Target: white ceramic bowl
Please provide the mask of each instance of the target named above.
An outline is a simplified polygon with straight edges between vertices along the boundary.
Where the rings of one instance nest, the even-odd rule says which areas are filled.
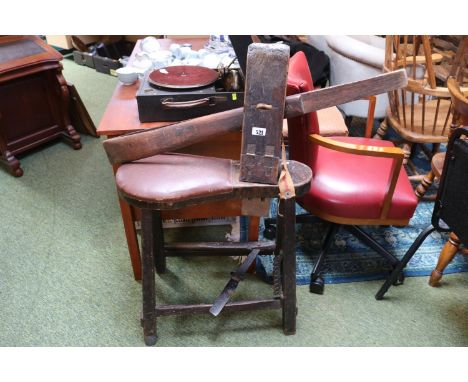
[[[127,67],[123,67],[116,70],[117,76],[119,80],[120,81],[125,85],[131,85],[135,83],[138,79],[138,72],[136,72],[133,68]]]

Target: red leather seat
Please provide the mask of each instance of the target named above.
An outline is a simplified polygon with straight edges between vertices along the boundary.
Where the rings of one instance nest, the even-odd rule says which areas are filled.
[[[307,164],[311,167],[313,174],[313,180],[311,188],[307,194],[298,199],[298,203],[306,210],[335,223],[361,224],[361,222],[369,224],[406,224],[412,216],[417,204],[417,199],[404,169],[401,168],[396,187],[393,195],[389,212],[385,220],[379,219],[387,190],[388,179],[391,173],[393,158],[379,158],[363,155],[357,155],[333,150],[310,142],[309,138],[311,134],[321,134],[317,113],[314,112],[304,116],[288,120],[289,130],[289,155],[291,159]],[[302,52],[298,52],[290,59],[288,78],[288,95],[313,90],[313,83],[306,58]],[[350,143],[364,146],[385,147],[394,147],[392,142],[377,139],[339,136],[330,138],[338,142]]]
[[[310,191],[297,200],[302,207],[313,214],[315,219],[318,217],[331,223],[330,228],[324,242],[322,251],[311,275],[311,292],[322,294],[324,282],[320,275],[326,253],[341,225],[384,257],[395,267],[399,260],[383,248],[361,229],[358,225],[406,225],[415,211],[417,200],[407,175],[401,164],[404,156],[402,151],[398,149],[390,142],[370,138],[373,117],[370,117],[366,130],[367,138],[337,136],[324,138],[321,133],[317,113],[314,112],[304,116],[288,120],[289,158],[306,164],[312,169],[313,177]],[[288,78],[288,95],[313,90],[313,84],[305,54],[299,52],[290,59]],[[308,222],[310,216],[297,216],[297,222]],[[372,105],[369,115],[373,116]]]
[[[309,163],[313,173],[313,181],[310,191],[300,199],[300,204],[307,210],[313,213],[325,212],[330,217],[326,220],[332,220],[332,216],[358,220],[379,219],[383,205],[392,164],[392,159],[349,154],[322,147],[313,147],[315,157]],[[388,216],[389,220],[409,220],[412,216],[417,204],[417,198],[402,166],[393,196]],[[364,145],[386,147],[393,147],[392,142],[380,140],[356,137],[331,137],[337,141]]]

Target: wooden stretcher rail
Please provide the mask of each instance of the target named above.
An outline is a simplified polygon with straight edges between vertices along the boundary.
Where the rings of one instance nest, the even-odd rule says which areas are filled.
[[[187,314],[200,313],[208,313],[210,308],[212,307],[212,304],[195,304],[191,305],[159,305],[155,310],[156,317],[163,316]],[[281,299],[265,299],[263,300],[254,300],[231,302],[227,303],[224,308],[225,311],[239,311],[257,309],[281,309]]]
[[[258,249],[266,254],[273,252],[276,244],[275,241],[269,240],[267,241],[241,242],[199,242],[169,243],[165,244],[164,250],[165,256],[179,256],[182,254],[185,256],[199,256],[202,254],[205,256],[240,256],[247,255],[254,249]]]

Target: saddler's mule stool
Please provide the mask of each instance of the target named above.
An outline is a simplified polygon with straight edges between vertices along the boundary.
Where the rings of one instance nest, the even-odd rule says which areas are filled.
[[[143,317],[142,321],[146,344],[154,344],[156,340],[156,317],[164,315],[210,311],[215,316],[225,307],[231,310],[243,310],[249,308],[282,308],[284,333],[294,334],[296,321],[295,271],[295,197],[305,194],[310,187],[312,172],[307,165],[292,160],[286,162],[284,151],[281,156],[281,128],[283,118],[293,118],[319,110],[399,88],[407,84],[406,72],[402,70],[352,83],[285,97],[289,52],[287,46],[253,44],[249,46],[244,111],[240,108],[185,121],[161,128],[152,129],[107,140],[103,144],[110,162],[120,166],[116,174],[117,190],[127,202],[143,209],[142,225],[143,247]],[[243,243],[199,243],[189,248],[189,244],[164,245],[160,211],[218,200],[237,198],[263,199],[279,197],[276,242],[270,241]],[[214,304],[156,306],[154,271],[165,272],[165,256],[210,254],[219,255],[248,254],[247,259],[233,275]],[[275,252],[274,273],[274,298],[250,301],[228,302],[230,296],[255,257],[269,251]],[[241,161],[172,154],[159,155],[220,135],[239,130],[241,125],[243,133]]]
[[[301,195],[310,188],[311,171],[307,166],[293,161],[286,163],[285,156],[281,161],[281,129],[285,105],[286,81],[289,53],[288,46],[254,44],[249,47],[243,134],[242,156],[240,161],[181,154],[163,154],[120,165],[116,173],[116,183],[119,194],[130,204],[142,209],[142,276],[143,306],[142,323],[146,345],[154,345],[157,338],[156,324],[158,316],[210,311],[216,317],[223,308],[231,310],[282,308],[284,334],[295,334],[296,324],[295,194]],[[279,207],[278,222],[280,230],[277,242],[272,241],[233,243],[226,242],[165,244],[160,211],[175,209],[202,203],[230,199],[261,199],[279,197]],[[221,294],[213,304],[169,305],[156,305],[155,292],[155,272],[164,273],[166,269],[166,256],[188,256],[192,255],[215,255],[219,256],[248,255],[246,260],[231,277]],[[237,285],[257,255],[273,253],[276,259],[274,297],[268,299],[228,302]]]

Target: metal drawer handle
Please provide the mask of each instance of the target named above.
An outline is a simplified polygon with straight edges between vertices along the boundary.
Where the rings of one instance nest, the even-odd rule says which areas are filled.
[[[210,98],[204,98],[196,100],[184,101],[173,101],[172,97],[167,99],[164,99],[162,103],[161,103],[164,108],[169,109],[187,109],[206,106],[210,106],[214,105],[214,102],[211,102]]]

